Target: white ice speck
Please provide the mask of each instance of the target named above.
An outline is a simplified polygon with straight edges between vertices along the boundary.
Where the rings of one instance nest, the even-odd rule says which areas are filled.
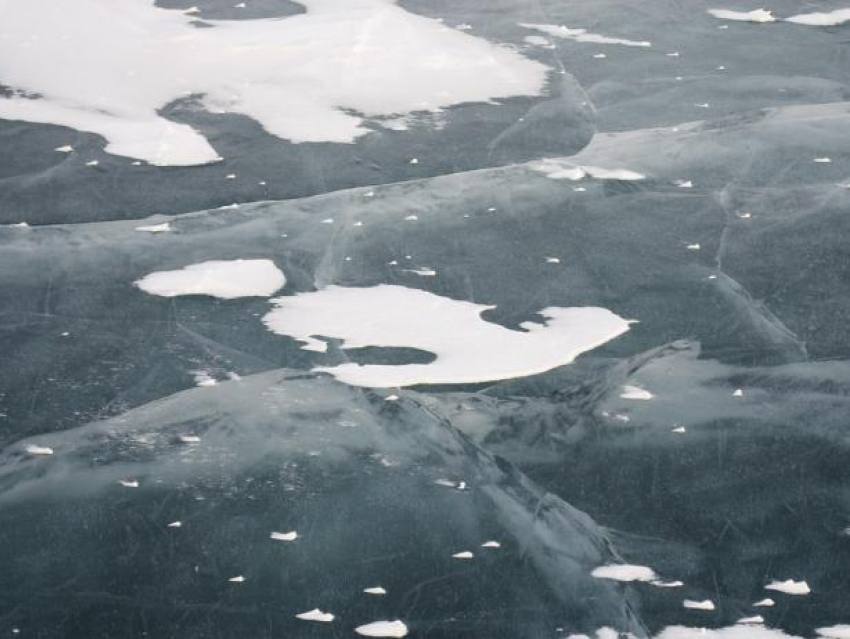
[[[671,432],[678,434],[682,434],[686,433],[686,428],[683,426],[678,426],[674,428],[673,428]]]
[[[379,587],[374,587],[364,588],[363,592],[371,595],[382,596],[387,594],[387,591],[383,587],[377,586]]]
[[[405,221],[416,221],[418,220],[418,216],[414,214],[415,215],[409,215],[404,218]]]
[[[627,582],[635,581],[648,582],[655,580],[657,576],[651,568],[644,566],[625,564],[612,564],[595,568],[591,573],[592,577]]]
[[[183,11],[184,14],[189,15],[194,15],[200,13],[200,9],[196,6],[191,6],[193,7],[188,8]]]
[[[410,165],[411,164],[418,164],[419,162],[418,158],[413,158],[409,160]]]
[[[438,479],[434,481],[434,484],[445,487],[451,488],[455,488],[457,487],[456,483],[450,480],[444,479]]]
[[[228,579],[229,582],[236,583],[241,583],[245,581],[245,577],[241,575],[237,576],[235,576]]]
[[[593,54],[593,58],[598,59],[604,59],[607,57],[606,54],[603,53]]]
[[[744,394],[742,389],[737,389],[733,392],[733,396],[736,397],[743,397]]]
[[[792,595],[808,595],[811,591],[806,581],[794,581],[792,578],[784,581],[773,581],[765,586],[765,589],[777,591]]]
[[[138,488],[140,484],[138,480],[119,480],[119,484],[124,487],[131,488]]]
[[[546,263],[553,264],[558,264],[560,263],[560,259],[556,257],[546,257]]]
[[[770,598],[766,598],[753,603],[753,607],[773,607],[775,604],[774,600]]]
[[[586,29],[578,28],[571,28],[561,25],[520,23],[521,27],[538,31],[554,37],[571,40],[582,43],[605,44],[615,44],[634,47],[651,47],[651,43],[647,41],[637,41],[600,35],[588,32]]]
[[[464,551],[456,553],[451,556],[456,559],[470,559],[474,558],[474,556],[472,552],[468,551]]]
[[[428,364],[383,365],[362,365],[351,363],[314,369],[326,372],[351,385],[390,388],[420,384],[470,383],[506,379],[541,373],[572,362],[575,357],[628,331],[629,322],[605,309],[592,307],[562,308],[551,307],[539,311],[545,322],[527,321],[521,324],[522,331],[513,330],[483,319],[480,314],[494,307],[439,296],[423,290],[385,284],[372,287],[333,287],[274,299],[276,307],[262,320],[271,331],[303,341],[308,347],[318,341],[315,335],[341,339],[343,349],[375,346],[416,348],[436,355],[436,359]]]
[[[633,400],[650,400],[654,398],[654,394],[644,389],[635,386],[625,385],[619,398]]]
[[[226,179],[232,180],[236,179],[237,175],[232,173],[226,175]]]
[[[72,146],[68,145],[63,145],[65,146],[61,146],[54,149],[56,152],[65,153],[70,153],[74,150]]]
[[[708,103],[698,103],[694,105],[699,108],[704,108],[706,109],[710,107],[710,104]]]
[[[37,456],[49,456],[54,454],[53,448],[31,444],[25,447],[25,452],[30,455]]]
[[[379,637],[400,638],[405,637],[408,633],[408,628],[403,622],[399,620],[393,621],[377,621],[356,627],[355,632],[361,636],[372,637]]]
[[[95,167],[99,165],[99,161],[97,160],[93,160],[85,163],[86,166],[89,167]]]
[[[681,53],[677,52],[670,52],[666,54],[669,57],[679,57]]]
[[[328,623],[332,622],[335,618],[333,614],[324,612],[317,608],[315,609],[294,615],[295,617],[302,620]]]
[[[384,400],[387,401],[393,402],[398,400],[399,398],[400,397],[394,394],[392,394],[385,397]]]
[[[155,234],[169,232],[172,230],[169,222],[158,224],[135,227],[136,231],[146,232]]]
[[[462,31],[466,30],[470,30],[473,28],[471,24],[466,23],[462,23],[457,25],[456,24],[455,28]]]
[[[776,20],[773,16],[771,11],[762,8],[747,12],[721,9],[709,9],[708,13],[717,18],[726,20],[739,21],[745,21],[759,23],[770,23]]]
[[[199,436],[194,435],[180,435],[179,438],[182,443],[198,443],[201,441]]]
[[[689,180],[677,180],[673,183],[678,187],[681,188],[693,188],[693,182]]]
[[[746,213],[742,213],[737,216],[741,219],[751,219],[751,213],[745,212]]]
[[[433,277],[437,275],[436,269],[424,267],[417,269],[404,269],[404,271],[417,275],[425,277]]]
[[[813,162],[818,163],[831,163],[831,158],[827,157],[818,157],[813,160]]]
[[[715,607],[714,603],[710,600],[697,601],[693,600],[686,599],[683,603],[683,607],[690,609],[708,611],[713,611]]]
[[[746,617],[740,619],[735,623],[744,625],[759,624],[764,624],[764,618],[758,614],[754,616]]]
[[[11,228],[30,229],[30,225],[26,222],[21,221],[23,222],[9,224],[5,226],[7,226]]]
[[[186,266],[179,270],[154,272],[135,282],[136,287],[150,294],[165,297],[172,297],[184,295],[204,295],[226,299],[233,299],[243,297],[268,297],[285,285],[286,279],[283,273],[270,259],[238,259],[227,261],[208,261]]]
[[[678,580],[670,581],[654,580],[650,583],[656,587],[667,588],[678,588],[684,586],[683,582]]]
[[[487,541],[481,545],[481,547],[486,548],[500,548],[501,544],[497,541],[494,541],[490,540],[492,541]]]
[[[291,531],[286,533],[276,532],[272,532],[270,535],[270,539],[278,541],[292,542],[298,539],[298,535],[297,531]]]
[[[687,245],[687,249],[692,250],[700,250],[702,246],[698,243],[692,243],[694,244],[689,244]]]
[[[175,521],[168,524],[167,523],[167,527],[172,528],[178,528],[182,527],[182,522],[180,521]]]

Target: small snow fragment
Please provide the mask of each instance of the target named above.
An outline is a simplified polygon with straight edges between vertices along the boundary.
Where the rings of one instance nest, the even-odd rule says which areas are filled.
[[[355,628],[355,632],[361,636],[374,637],[380,637],[401,638],[407,636],[408,632],[407,626],[399,619],[394,621],[377,621],[364,625]]]
[[[21,222],[17,223],[13,223],[6,226],[13,228],[29,229],[30,225],[26,222]]]
[[[245,581],[245,577],[241,575],[240,575],[228,579],[229,582],[236,583],[241,583]]]
[[[324,612],[317,608],[306,612],[297,614],[296,613],[295,617],[302,620],[328,623],[332,622],[335,618],[333,614]]]
[[[777,591],[792,595],[808,595],[811,591],[806,581],[795,581],[791,579],[783,581],[773,581],[764,587],[765,589]]]
[[[69,145],[64,145],[66,146],[61,146],[56,148],[55,150],[56,152],[65,153],[70,153],[74,151],[73,147]]]
[[[593,577],[613,580],[625,582],[637,581],[650,582],[656,579],[656,574],[651,568],[644,566],[624,564],[613,564],[596,567],[591,573]]]
[[[593,54],[593,58],[598,59],[604,59],[607,57],[606,54],[603,53]]]
[[[399,398],[400,397],[394,394],[392,394],[390,395],[385,397],[384,400],[387,401],[397,401]]]
[[[816,163],[831,163],[831,158],[827,157],[819,157],[812,160]]]
[[[334,219],[332,218],[327,218],[323,220],[320,222],[323,224],[332,224],[334,223]]]
[[[733,392],[733,396],[736,397],[743,397],[743,390],[741,389],[737,389]]]
[[[677,580],[667,582],[660,580],[654,580],[650,582],[653,586],[664,588],[676,588],[681,587],[685,584],[681,581]]]
[[[404,218],[405,221],[416,221],[418,220],[418,216],[416,215],[409,215]]]
[[[438,479],[434,481],[434,484],[445,487],[456,488],[457,486],[455,482],[445,479]]]
[[[124,487],[131,488],[138,488],[139,486],[139,481],[137,480],[119,480],[119,484]]]
[[[266,186],[267,184],[267,182],[265,181],[260,181],[259,180],[258,185],[262,186]]]
[[[490,540],[492,541],[487,541],[481,545],[484,548],[500,548],[501,544],[497,541],[494,541]]]
[[[140,161],[134,161],[130,164],[133,166],[141,166],[142,164],[142,162]]]
[[[746,213],[742,213],[737,216],[741,219],[751,219],[751,213],[745,212]]]
[[[681,53],[677,52],[671,52],[666,54],[669,57],[679,57]]]
[[[265,297],[270,296],[285,285],[286,279],[283,273],[270,259],[238,259],[225,261],[213,260],[189,265],[177,270],[153,272],[133,283],[144,292],[163,297],[172,297],[186,295],[204,295],[225,299],[232,299],[244,297]]]
[[[682,188],[693,188],[693,184],[692,181],[688,180],[676,180],[674,183],[677,187]]]
[[[30,444],[25,447],[25,451],[29,454],[35,456],[49,456],[54,454],[54,450],[52,448]]]
[[[419,269],[403,269],[407,272],[421,276],[426,277],[432,277],[437,275],[437,271],[431,268],[424,267]]]
[[[470,30],[473,28],[472,25],[466,23],[462,23],[455,26],[455,28],[459,30]]]
[[[368,198],[374,197],[374,191],[369,191],[364,194],[364,197],[370,197]]]
[[[236,179],[237,175],[232,173],[226,175],[226,179],[232,180]]]
[[[721,9],[709,9],[708,13],[719,19],[738,21],[745,21],[759,23],[767,23],[776,21],[771,12],[762,8],[746,12]]]
[[[237,373],[231,371],[227,373],[228,378],[233,381],[239,381],[243,378]]]
[[[419,162],[420,161],[416,158],[411,158],[409,162],[411,164],[418,164]]]
[[[838,9],[831,12],[819,12],[795,15],[786,19],[787,22],[810,26],[837,26],[850,21],[850,7],[843,9]]]
[[[673,428],[671,432],[679,434],[683,434],[686,433],[686,428],[683,426],[678,426],[674,428]]]
[[[746,617],[740,619],[735,623],[745,625],[760,624],[764,624],[764,618],[759,615],[754,615],[756,616]]]
[[[457,484],[457,488],[459,491],[463,491],[466,490],[467,486],[466,482],[462,481],[461,481]]]
[[[241,2],[235,5],[234,4],[234,8],[244,8],[246,7],[246,3],[245,2]]]
[[[717,67],[717,70],[721,71],[726,70],[726,67],[722,65],[721,65]]]
[[[99,165],[99,161],[97,160],[91,160],[93,161],[89,161],[84,164],[88,167],[95,167]]]
[[[456,559],[472,559],[474,556],[472,552],[466,551],[456,553],[451,556]]]
[[[172,528],[178,528],[182,527],[182,522],[180,521],[175,521],[168,524],[167,523],[167,527]]]
[[[200,13],[200,11],[198,7],[197,6],[193,6],[189,8],[184,10],[183,13],[187,15],[194,15]]]
[[[355,227],[361,227],[363,226],[363,222],[361,221],[357,221],[352,225]]]
[[[135,227],[135,231],[147,232],[155,234],[161,233],[168,232],[172,230],[169,222],[159,224]]]
[[[558,264],[560,263],[560,259],[556,257],[546,257],[546,263],[553,264]]]
[[[753,607],[773,607],[775,604],[774,600],[770,598],[766,598],[759,601],[752,603]]]
[[[67,332],[62,332],[61,335],[62,337],[66,337],[70,335],[70,333],[66,331]]]
[[[182,443],[198,443],[201,441],[199,436],[194,435],[180,435],[179,438]]]
[[[700,250],[702,246],[698,243],[694,243],[692,244],[688,244],[687,247],[688,250]]]
[[[382,587],[370,587],[363,590],[364,593],[379,596],[385,595],[388,592]]]
[[[623,399],[636,400],[650,400],[654,398],[654,394],[644,389],[635,386],[625,385],[622,390],[623,390],[619,397]]]
[[[295,541],[298,537],[297,531],[291,531],[286,533],[276,532],[272,532],[270,535],[270,539],[280,541],[290,542]]]
[[[489,212],[495,212],[497,210],[496,207],[488,207],[487,210]]]
[[[200,387],[211,387],[217,385],[217,380],[211,377],[205,376],[199,379],[196,378],[196,385]]]
[[[710,104],[708,103],[698,103],[694,105],[699,108],[706,108],[706,109],[710,107]]]
[[[575,192],[586,192],[586,188],[584,187],[574,187],[573,190]]]
[[[697,601],[685,599],[683,603],[684,607],[689,609],[709,611],[713,611],[715,607],[714,603],[710,600]]]

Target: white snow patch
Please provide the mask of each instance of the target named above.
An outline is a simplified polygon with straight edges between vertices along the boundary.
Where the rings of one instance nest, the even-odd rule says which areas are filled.
[[[398,638],[405,637],[408,633],[408,628],[403,622],[399,620],[393,621],[377,621],[356,627],[355,632],[361,636],[374,637],[383,637]]]
[[[773,16],[771,11],[762,8],[747,12],[721,9],[708,9],[708,13],[717,18],[726,20],[741,21],[745,21],[759,23],[770,23],[776,20]]]
[[[169,222],[153,225],[140,226],[135,228],[136,231],[147,232],[155,234],[169,232],[172,230]]]
[[[364,593],[379,596],[387,595],[387,591],[383,587],[377,586],[379,587],[370,587],[363,590]]]
[[[677,580],[667,582],[659,580],[654,580],[650,582],[654,586],[664,588],[678,588],[684,586],[684,582]]]
[[[333,287],[275,299],[276,308],[262,319],[270,330],[305,342],[305,348],[316,350],[325,343],[313,336],[319,335],[340,339],[342,348],[379,347],[407,347],[433,353],[437,358],[429,364],[386,365],[360,365],[353,363],[316,368],[352,385],[384,388],[424,384],[470,383],[514,378],[541,373],[572,362],[578,355],[611,340],[627,331],[630,323],[607,309],[592,307],[560,308],[551,306],[538,312],[544,319],[543,323],[528,321],[521,323],[521,331],[509,329],[481,318],[483,312],[494,307],[439,296],[425,291],[393,285],[380,285],[366,288]]]
[[[591,573],[593,577],[626,582],[636,581],[649,582],[655,580],[657,576],[651,568],[644,566],[624,564],[613,564],[595,568]]]
[[[270,535],[270,539],[278,541],[282,541],[289,542],[295,541],[298,537],[297,531],[291,531],[286,533],[276,532],[272,532]]]
[[[119,484],[124,487],[131,488],[138,488],[140,484],[138,480],[119,480]]]
[[[175,521],[168,524],[167,523],[167,527],[172,528],[181,528],[182,526],[182,522],[180,521]]]
[[[562,25],[523,23],[519,23],[522,27],[538,31],[554,37],[571,40],[582,43],[607,44],[616,44],[634,47],[651,47],[651,43],[647,41],[636,41],[605,36],[588,32],[586,29],[578,28],[573,29]]]
[[[233,299],[243,297],[268,297],[284,286],[286,282],[284,274],[270,259],[238,259],[227,261],[208,261],[190,265],[178,270],[154,272],[135,282],[136,287],[150,294],[165,297],[172,297],[184,295],[204,295],[226,299]]]
[[[437,275],[436,269],[425,267],[417,269],[404,269],[404,271],[417,275],[425,277],[433,277]]]
[[[850,21],[850,7],[843,9],[838,9],[831,12],[820,12],[794,15],[786,19],[787,22],[791,22],[797,24],[812,26],[836,26]]]
[[[636,400],[651,400],[656,396],[652,393],[639,387],[628,385],[623,385],[622,392],[619,397],[623,399]]]
[[[693,182],[689,180],[677,180],[673,183],[678,187],[681,188],[693,188]]]
[[[686,427],[682,426],[678,426],[674,428],[673,428],[671,432],[679,434],[683,434],[686,433]]]
[[[673,626],[666,628],[656,635],[655,639],[800,639],[784,633],[780,630],[757,625],[736,625],[720,629],[692,628],[681,626]]]
[[[229,582],[236,583],[241,583],[245,581],[245,577],[241,575],[239,575],[228,579]]]
[[[544,86],[548,68],[516,52],[443,25],[439,21],[410,13],[389,0],[302,0],[307,13],[289,17],[243,20],[204,20],[211,28],[196,28],[190,11],[169,10],[140,0],[31,0],[3,4],[3,29],[9,36],[0,40],[0,82],[17,91],[0,101],[0,118],[57,124],[99,134],[107,138],[107,152],[142,159],[157,165],[196,165],[221,159],[204,137],[192,127],[164,119],[159,110],[184,96],[197,96],[207,110],[242,114],[257,120],[269,133],[292,142],[350,142],[370,132],[364,121],[376,116],[423,111],[437,112],[450,105],[539,93]]]
[[[299,619],[309,621],[314,621],[318,622],[329,623],[333,621],[335,617],[333,614],[321,611],[321,610],[317,608],[315,609],[294,615]]]
[[[753,607],[772,607],[775,605],[775,601],[770,598],[766,598],[753,603]]]
[[[487,541],[481,545],[481,547],[486,548],[500,548],[501,544],[497,541],[490,540],[492,541]]]
[[[806,595],[810,594],[811,590],[806,581],[795,581],[791,579],[783,581],[773,581],[764,587],[765,589],[777,591],[792,595]]]
[[[61,146],[54,149],[56,152],[65,153],[70,153],[74,150],[72,146],[68,145],[63,145],[65,146]]]
[[[733,392],[733,396],[736,397],[743,397],[744,394],[742,389],[737,389]]]
[[[690,609],[708,611],[712,611],[716,608],[714,604],[711,600],[706,600],[698,601],[687,599],[683,601],[683,607]]]
[[[761,615],[756,615],[739,619],[736,623],[739,624],[749,625],[752,624],[764,624],[764,619]]]
[[[827,157],[818,157],[813,160],[813,162],[818,163],[831,163],[831,158]]]
[[[816,628],[816,633],[821,637],[828,639],[850,639],[850,625],[846,624],[840,624],[829,627]]]
[[[179,438],[182,443],[187,443],[189,444],[198,443],[201,441],[199,436],[194,435],[180,435]]]
[[[25,452],[30,455],[37,456],[50,456],[54,454],[53,448],[31,444],[25,447]]]
[[[472,552],[468,551],[464,551],[456,553],[451,556],[456,559],[470,559],[474,558],[474,556]]]

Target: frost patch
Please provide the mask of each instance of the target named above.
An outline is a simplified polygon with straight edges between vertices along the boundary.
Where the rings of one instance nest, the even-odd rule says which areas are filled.
[[[165,297],[173,297],[187,295],[203,295],[227,299],[246,297],[268,297],[284,286],[286,282],[283,272],[278,269],[272,261],[267,259],[247,260],[238,259],[229,261],[208,261],[187,266],[179,270],[154,272],[135,282],[136,287],[150,294]]]

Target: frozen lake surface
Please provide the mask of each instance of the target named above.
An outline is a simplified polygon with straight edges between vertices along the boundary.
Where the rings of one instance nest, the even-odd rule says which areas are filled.
[[[846,639],[850,633],[850,5],[840,0],[747,2],[518,0],[194,0],[0,0],[0,636],[55,639],[407,637],[438,639],[692,639]]]

